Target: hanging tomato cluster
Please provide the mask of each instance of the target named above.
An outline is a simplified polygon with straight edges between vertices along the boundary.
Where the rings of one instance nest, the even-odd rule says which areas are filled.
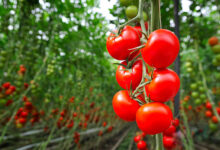
[[[110,34],[107,40],[107,49],[110,55],[115,59],[122,60],[117,69],[116,74],[116,79],[119,85],[124,89],[115,94],[112,101],[114,111],[120,118],[126,121],[136,121],[137,125],[144,133],[152,135],[164,132],[171,124],[173,117],[171,109],[167,105],[163,104],[175,97],[180,87],[180,79],[176,73],[167,67],[173,63],[178,54],[180,45],[177,37],[171,31],[163,29],[158,29],[150,34],[146,43],[142,44],[140,33],[135,27],[126,26],[119,32]]]

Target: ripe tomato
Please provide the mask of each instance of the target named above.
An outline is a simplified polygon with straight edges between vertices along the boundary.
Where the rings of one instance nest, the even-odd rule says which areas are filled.
[[[136,143],[140,141],[141,139],[141,135],[138,135],[134,137],[134,142]]]
[[[136,114],[136,120],[137,124],[140,129],[141,130],[147,134],[151,134],[152,135],[163,132],[164,131],[171,125],[171,122],[173,117],[172,112],[169,107],[162,103],[156,102],[151,102],[153,103],[148,103],[141,106],[138,110]]]
[[[149,96],[151,100],[159,102],[165,102],[169,100],[174,97],[177,93],[180,87],[180,80],[177,74],[173,71],[169,69],[155,69],[153,73],[153,78],[150,84],[147,84],[145,87],[146,92],[148,96]]]
[[[141,50],[142,56],[145,62],[151,66],[157,68],[165,68],[172,64],[177,56],[178,55],[180,44],[179,46],[179,41],[175,34],[168,30],[163,29],[159,29],[151,33],[145,47]]]
[[[139,150],[145,150],[147,146],[146,142],[142,140],[138,142],[137,147]]]
[[[212,119],[213,124],[214,123],[218,123],[218,120],[216,116],[213,116]]]
[[[137,60],[132,66],[129,70],[124,70],[127,69],[123,66],[119,65],[116,72],[116,79],[119,85],[124,89],[128,89],[128,90],[130,89],[130,85],[132,84],[132,88],[134,91],[141,81],[142,77],[142,62],[141,60]],[[128,66],[127,65],[126,60],[125,62],[124,60],[121,64]]]
[[[209,38],[208,42],[210,46],[214,46],[214,45],[218,44],[218,38],[214,36],[210,38]]]
[[[163,143],[165,148],[169,149],[174,147],[175,145],[175,139],[172,137],[164,136],[163,139]]]
[[[110,36],[108,37],[106,45],[107,45],[107,49],[110,55],[114,58],[118,60],[126,60],[126,58],[131,57],[137,53],[138,53],[138,51],[131,54],[131,52],[134,50],[129,50],[138,46],[140,46],[140,38],[137,32],[134,28],[130,26],[126,26],[122,31],[120,35],[115,37],[115,35],[114,34],[110,34]]]
[[[173,121],[172,119],[172,124],[176,127],[180,126],[179,125],[179,120],[178,119],[174,119]]]
[[[206,108],[208,109],[212,109],[212,107],[211,103],[207,101],[206,104]]]
[[[208,109],[205,113],[205,116],[210,118],[211,116],[212,118],[212,112],[209,110]]]
[[[216,107],[216,110],[219,115],[220,115],[220,107]]]
[[[163,133],[165,136],[172,136],[176,131],[176,127],[173,125],[170,126],[170,127],[166,129]]]
[[[138,32],[139,36],[142,37],[142,30],[140,25],[134,27]],[[146,32],[148,29],[148,23],[146,21],[145,24]]]
[[[133,100],[129,95],[128,91],[126,90],[122,90],[118,92],[114,95],[112,103],[113,107],[114,110],[117,115],[122,119],[126,121],[134,121],[136,117],[136,113],[137,111],[140,107],[137,101]]]

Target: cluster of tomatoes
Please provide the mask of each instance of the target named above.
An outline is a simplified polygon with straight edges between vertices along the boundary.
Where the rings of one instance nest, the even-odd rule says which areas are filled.
[[[112,101],[113,108],[116,114],[122,119],[126,121],[136,121],[137,124],[140,130],[147,134],[153,135],[164,132],[168,128],[169,128],[173,119],[173,115],[171,110],[167,105],[163,104],[175,97],[180,87],[180,79],[176,73],[167,67],[173,63],[177,56],[179,51],[179,42],[175,34],[168,30],[160,29],[153,31],[146,40],[148,42],[141,42],[141,38],[142,32],[131,26],[126,26],[118,32],[109,34],[106,45],[109,53],[114,59],[123,61],[119,65],[116,72],[116,79],[119,85],[124,89],[115,94]]]
[[[138,144],[137,145],[138,150],[149,150],[147,148],[147,144],[144,140],[144,138],[146,135],[144,132],[140,133],[138,132],[136,136],[134,138],[134,142]]]
[[[212,62],[214,66],[220,66],[220,44],[217,37],[214,36],[210,38],[208,42],[211,47],[214,54],[216,54],[215,57],[214,57]]]
[[[177,142],[176,137],[176,133],[175,135],[176,131],[176,127],[180,126],[179,125],[179,121],[178,119],[174,119],[173,121],[172,119],[172,123],[169,128],[164,131],[163,134],[163,144],[166,149],[170,150],[174,148],[175,148]]]

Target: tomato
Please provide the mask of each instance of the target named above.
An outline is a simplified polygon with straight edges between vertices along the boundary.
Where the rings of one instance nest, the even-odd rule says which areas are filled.
[[[176,131],[176,127],[173,125],[170,126],[170,127],[166,129],[163,133],[165,136],[172,136]]]
[[[212,109],[212,106],[210,102],[206,102],[206,108],[208,109]]]
[[[210,131],[214,131],[213,132],[218,130],[218,125],[213,123],[209,123],[209,128],[212,130]]]
[[[151,134],[152,135],[163,132],[164,131],[171,125],[171,122],[173,117],[172,112],[168,106],[162,103],[156,102],[151,102],[153,103],[148,103],[141,106],[138,110],[136,114],[136,121],[139,128],[141,130],[147,134]]]
[[[142,30],[140,25],[134,27],[138,32],[139,36],[142,37]],[[149,23],[145,22],[145,26],[146,32],[148,29],[148,24]]]
[[[127,7],[125,12],[127,17],[131,19],[132,18],[136,17],[138,13],[138,9],[135,5],[131,5]]]
[[[124,70],[127,69],[123,66],[119,65],[116,72],[116,79],[118,83],[123,89],[127,89],[129,90],[132,83],[132,88],[134,91],[141,81],[142,77],[142,70],[143,66],[142,64],[142,60],[137,60],[128,70]],[[126,61],[124,61],[121,64],[128,66],[127,65]]]
[[[195,83],[192,83],[191,85],[190,83],[190,87],[192,90],[196,90],[198,87],[199,86]]]
[[[145,141],[142,140],[138,142],[137,146],[139,150],[145,150],[147,147],[147,145]]]
[[[212,48],[212,51],[215,53],[220,53],[220,44],[216,44],[218,45],[214,45]]]
[[[151,33],[145,47],[141,50],[142,56],[145,62],[151,66],[157,68],[165,68],[172,64],[177,56],[180,48],[179,41],[175,34],[168,30],[163,29],[159,29]]]
[[[138,135],[134,137],[134,142],[136,143],[140,141],[141,140],[141,136],[139,135]]]
[[[193,91],[191,95],[194,99],[195,98],[199,97],[199,93],[195,91],[194,92]]]
[[[130,0],[120,0],[120,4],[124,6],[127,6],[133,2]]]
[[[173,71],[169,69],[155,69],[153,73],[153,78],[150,84],[147,84],[145,87],[146,92],[148,96],[149,96],[151,100],[159,102],[165,102],[169,100],[174,97],[177,93],[180,87],[180,80],[177,74]]]
[[[209,110],[208,109],[205,113],[205,116],[208,117],[212,117],[212,112]]]
[[[218,123],[218,120],[216,116],[213,116],[212,119],[213,124],[214,123]]]
[[[179,125],[179,120],[178,119],[174,119],[173,121],[172,119],[172,124],[176,127],[180,126]]]
[[[128,91],[126,90],[122,90],[118,92],[114,95],[112,103],[113,107],[114,110],[117,115],[122,119],[126,121],[135,121],[137,109],[138,110],[140,107],[137,101],[133,100],[129,95]]]
[[[214,45],[218,44],[218,38],[214,36],[210,38],[209,38],[208,42],[210,46],[214,46]]]
[[[163,139],[163,144],[165,148],[169,149],[175,147],[175,139],[172,137],[164,136]]]
[[[114,34],[110,34],[110,36],[108,37],[106,45],[107,45],[107,49],[110,55],[114,58],[118,60],[125,60],[129,57],[135,56],[137,52],[138,54],[138,51],[131,54],[132,51],[133,53],[133,50],[129,50],[138,46],[140,46],[140,39],[139,35],[135,29],[133,27],[129,26],[125,26],[125,27],[120,34],[120,35],[115,37],[115,35]]]
[[[220,115],[220,107],[216,107],[216,110],[219,115]]]

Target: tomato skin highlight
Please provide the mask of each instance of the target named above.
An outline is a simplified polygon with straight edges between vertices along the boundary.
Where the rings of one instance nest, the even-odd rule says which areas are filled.
[[[114,58],[118,60],[125,60],[130,57],[131,57],[137,53],[138,53],[138,51],[131,54],[132,51],[135,51],[133,50],[128,50],[134,48],[138,46],[140,46],[140,38],[138,32],[133,27],[129,26],[125,26],[125,27],[122,31],[120,35],[116,37],[115,36],[114,34],[110,34],[110,36],[108,37],[106,45],[107,45],[107,49],[110,55]]]
[[[162,29],[158,29],[150,34],[147,42],[146,45],[141,51],[142,56],[145,62],[151,66],[157,68],[165,68],[172,64],[177,56],[180,48],[179,41],[175,34],[168,30]]]
[[[123,89],[127,89],[128,90],[130,89],[130,85],[132,84],[132,88],[134,91],[141,81],[142,77],[142,67],[143,69],[142,61],[140,60],[138,60],[132,65],[131,70],[132,71],[126,70],[123,69],[127,69],[123,66],[119,65],[116,72],[116,79],[118,83]],[[126,61],[124,61],[120,64],[127,65]]]
[[[136,113],[137,111],[140,107],[137,101],[133,100],[129,95],[128,91],[126,90],[122,90],[118,92],[114,95],[112,102],[113,108],[116,114],[122,119],[126,121],[135,121],[136,117]]]
[[[177,74],[173,71],[169,69],[155,69],[153,73],[153,78],[150,84],[147,84],[145,87],[146,92],[152,101],[161,102],[165,102],[169,100],[174,97],[177,93],[180,87],[180,80]]]
[[[153,103],[148,103],[141,106],[138,110],[136,114],[136,121],[139,128],[141,130],[147,134],[153,135],[165,131],[171,124],[171,122],[173,118],[172,112],[168,106],[162,103],[156,102],[151,102]]]

